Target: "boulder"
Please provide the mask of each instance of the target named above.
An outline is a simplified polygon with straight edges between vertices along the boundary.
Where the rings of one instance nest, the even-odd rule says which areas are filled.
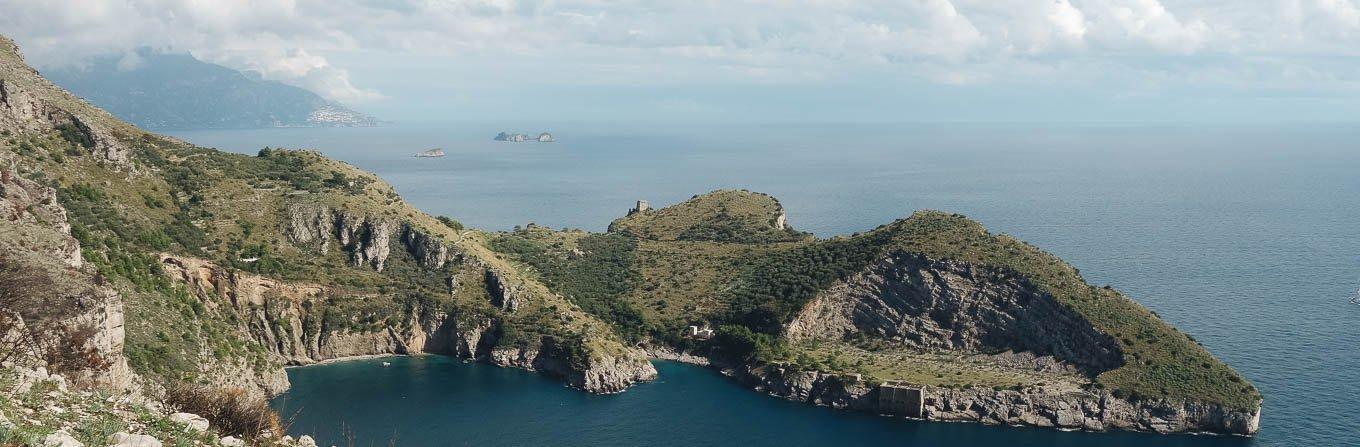
[[[162,443],[152,436],[143,434],[131,434],[124,432],[119,432],[110,437],[110,441],[113,447],[162,447]]]
[[[174,422],[185,425],[190,430],[202,432],[207,431],[210,425],[208,420],[196,414],[180,412],[172,414],[169,418]]]
[[[43,440],[43,447],[84,447],[83,444],[75,439],[63,430],[47,435]]]

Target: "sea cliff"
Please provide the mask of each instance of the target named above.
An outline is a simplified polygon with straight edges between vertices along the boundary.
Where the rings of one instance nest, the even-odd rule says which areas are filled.
[[[867,382],[860,377],[795,370],[769,365],[728,370],[730,375],[758,391],[790,400],[837,408],[935,421],[954,421],[1001,425],[1019,425],[1100,431],[1116,429],[1166,433],[1205,433],[1251,435],[1259,430],[1261,408],[1235,409],[1216,404],[1171,399],[1131,400],[1114,397],[1110,392],[1075,389],[1055,390],[1033,387],[1017,390],[996,390],[988,388],[955,388]]]

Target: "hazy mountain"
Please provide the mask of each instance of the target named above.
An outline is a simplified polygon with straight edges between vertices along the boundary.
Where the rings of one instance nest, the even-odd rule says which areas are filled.
[[[162,129],[359,126],[374,126],[377,120],[302,88],[262,79],[255,73],[249,73],[198,60],[188,54],[163,54],[142,50],[137,64],[120,63],[121,56],[98,57],[83,65],[47,71],[43,74],[54,82],[119,117],[142,127]]]

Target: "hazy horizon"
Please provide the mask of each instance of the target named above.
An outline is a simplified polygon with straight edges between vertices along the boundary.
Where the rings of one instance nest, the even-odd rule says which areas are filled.
[[[136,66],[138,47],[192,54],[200,59],[305,88],[388,121],[513,120],[824,122],[1346,122],[1360,113],[1360,7],[1352,0],[1291,0],[1244,2],[1207,0],[1019,0],[999,2],[952,0],[790,3],[751,1],[676,5],[664,2],[518,1],[382,2],[133,1],[47,2],[0,0],[0,32],[14,38],[39,69],[76,66],[97,55],[123,55],[126,66]]]

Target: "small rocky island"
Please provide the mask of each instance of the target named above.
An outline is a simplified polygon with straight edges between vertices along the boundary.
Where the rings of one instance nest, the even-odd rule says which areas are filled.
[[[438,147],[434,149],[427,150],[416,154],[413,156],[420,158],[434,158],[443,157],[446,155],[444,151]]]
[[[499,132],[494,139],[495,141],[518,142],[532,141],[535,142],[553,142],[555,141],[552,135],[546,132],[540,133],[536,138],[522,133],[515,133]]]

